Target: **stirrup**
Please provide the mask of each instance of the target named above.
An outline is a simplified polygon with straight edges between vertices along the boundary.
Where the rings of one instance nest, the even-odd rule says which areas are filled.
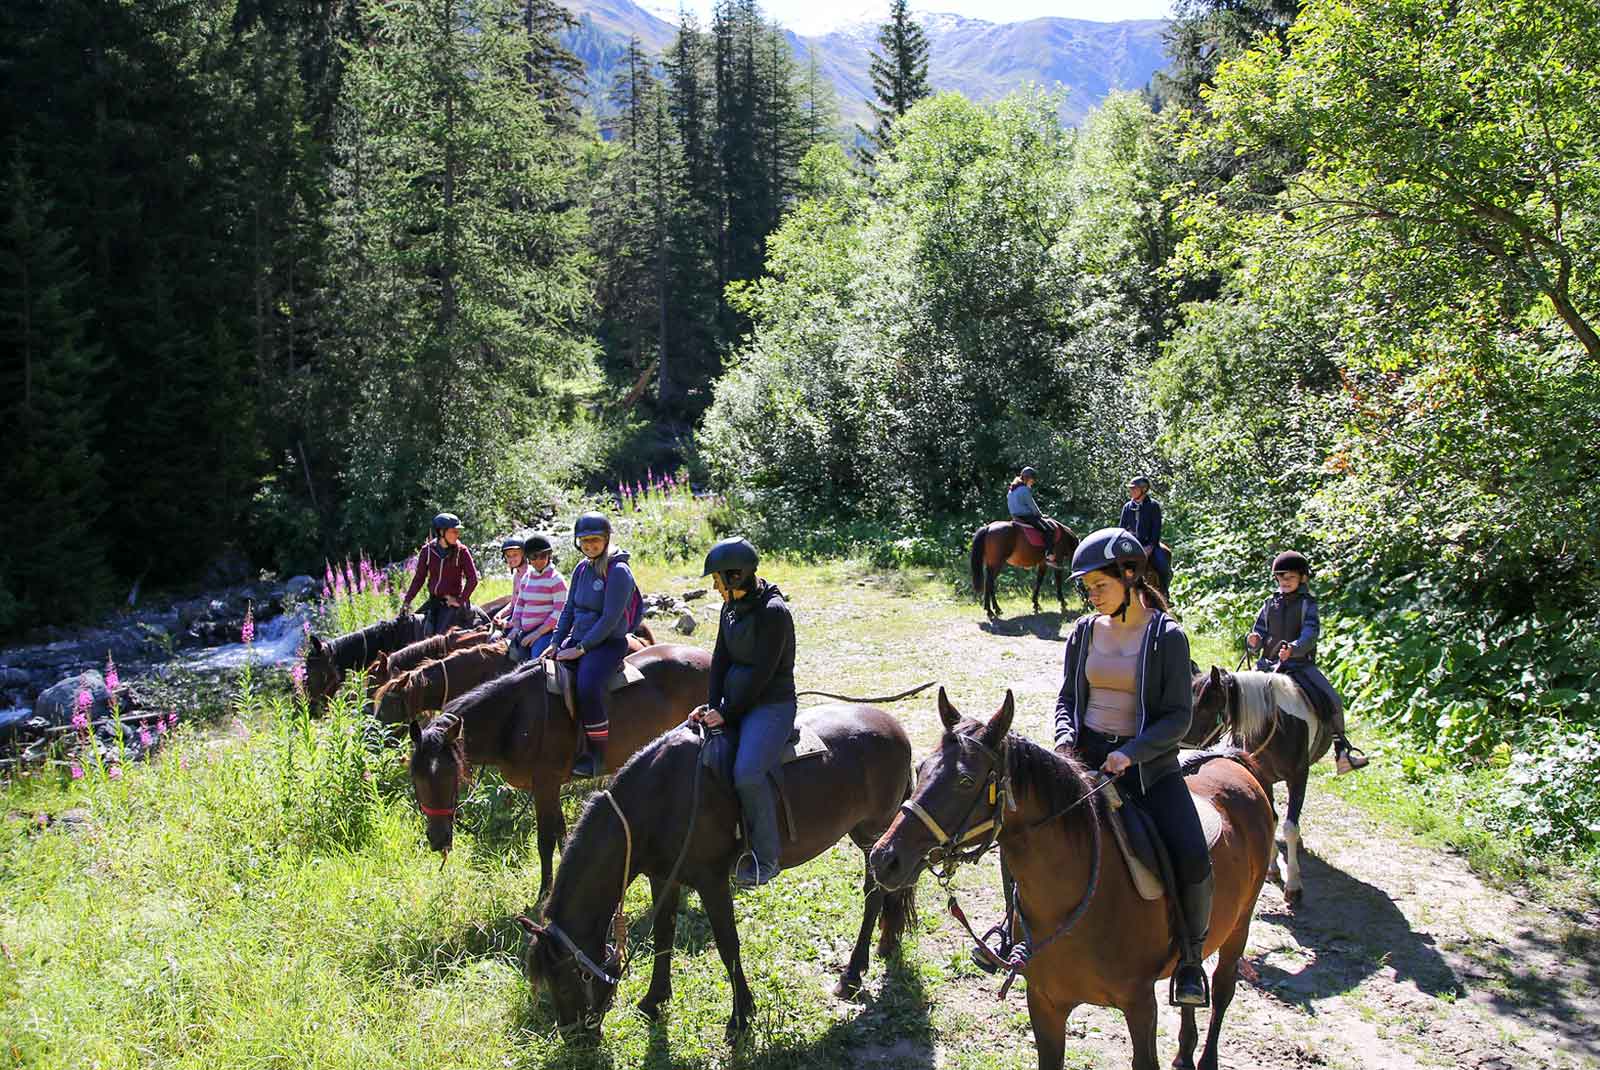
[[[604,767],[603,761],[597,758],[594,751],[590,748],[575,761],[571,774],[574,778],[589,779],[602,775]]]
[[[1006,924],[1003,922],[992,927],[981,939],[980,943],[989,948],[1002,961],[1009,959],[1014,944],[1010,937]],[[998,973],[1000,968],[978,947],[972,947],[969,953],[972,962],[984,972],[992,975]],[[990,947],[989,940],[995,936],[1000,936],[998,947]]]
[[[1336,753],[1336,775],[1343,775],[1366,767],[1370,760],[1361,750],[1347,743],[1344,749]]]
[[[1191,964],[1187,964],[1180,960],[1169,981],[1169,1004],[1178,1007],[1207,1007],[1211,1003],[1209,983],[1202,961]],[[1180,978],[1190,969],[1198,980],[1198,986],[1185,986],[1192,988],[1197,987],[1197,991],[1187,992],[1180,991]]]
[[[739,857],[736,863],[732,882],[739,887],[759,887],[773,880],[781,870],[781,865],[762,863],[753,851],[747,851]]]

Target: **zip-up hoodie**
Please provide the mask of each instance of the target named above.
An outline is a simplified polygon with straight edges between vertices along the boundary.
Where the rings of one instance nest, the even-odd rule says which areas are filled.
[[[1192,718],[1190,644],[1180,625],[1164,613],[1154,610],[1142,638],[1136,665],[1138,727],[1133,739],[1118,748],[1137,766],[1142,790],[1178,770],[1178,744],[1188,732]],[[1092,625],[1097,615],[1091,614],[1078,621],[1066,643],[1064,681],[1058,699],[1055,717],[1055,745],[1075,747],[1082,730],[1082,713],[1087,707],[1089,687],[1084,666],[1092,643]]]
[[[758,585],[743,598],[732,600],[723,606],[708,685],[708,704],[720,710],[729,723],[734,724],[754,707],[771,703],[793,703],[797,701],[794,676],[795,634],[792,618],[781,591],[773,584],[758,580]]]
[[[574,644],[590,649],[613,637],[624,637],[627,633],[627,613],[636,588],[636,581],[627,563],[629,556],[625,550],[613,547],[608,550],[608,562],[603,579],[587,557],[573,571],[567,600],[562,609],[552,644],[558,650]]]
[[[464,543],[459,542],[448,550],[439,548],[438,540],[429,541],[418,553],[415,574],[403,602],[409,606],[425,583],[430,596],[454,596],[466,604],[478,583],[478,575],[472,555]]]
[[[1008,511],[1013,517],[1041,515],[1041,511],[1037,505],[1029,487],[1024,483],[1019,482],[1009,489],[1007,497]]]

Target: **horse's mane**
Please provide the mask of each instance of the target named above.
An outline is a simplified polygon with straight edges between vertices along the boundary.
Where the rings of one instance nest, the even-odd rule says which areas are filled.
[[[1298,687],[1290,677],[1278,673],[1240,672],[1232,675],[1238,689],[1239,701],[1233,728],[1234,739],[1245,748],[1253,748],[1266,737],[1279,710],[1298,710],[1304,701]]]
[[[360,629],[324,640],[323,647],[331,663],[342,669],[362,668],[364,663],[353,662],[345,664],[347,652],[359,646],[364,658],[399,622],[396,618],[377,622]]]
[[[1020,791],[1038,800],[1049,814],[1056,814],[1079,803],[1092,789],[1086,768],[1076,758],[1063,756],[1013,732],[1008,737],[1010,744],[1010,772],[1013,782]],[[1099,793],[1091,797],[1089,807],[1097,816],[1101,806]]]

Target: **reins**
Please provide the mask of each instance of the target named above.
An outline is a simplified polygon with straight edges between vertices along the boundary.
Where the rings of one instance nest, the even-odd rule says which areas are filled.
[[[798,691],[795,698],[813,696],[822,697],[859,704],[871,704],[895,702],[911,697],[935,685],[937,681],[932,680],[893,695],[861,698],[837,694],[819,690]]]

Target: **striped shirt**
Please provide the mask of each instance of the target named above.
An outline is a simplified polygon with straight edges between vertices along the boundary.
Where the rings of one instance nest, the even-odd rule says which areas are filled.
[[[511,626],[523,635],[536,631],[546,624],[555,624],[566,601],[567,584],[553,566],[548,566],[541,572],[536,573],[530,567],[517,587],[511,610]]]

